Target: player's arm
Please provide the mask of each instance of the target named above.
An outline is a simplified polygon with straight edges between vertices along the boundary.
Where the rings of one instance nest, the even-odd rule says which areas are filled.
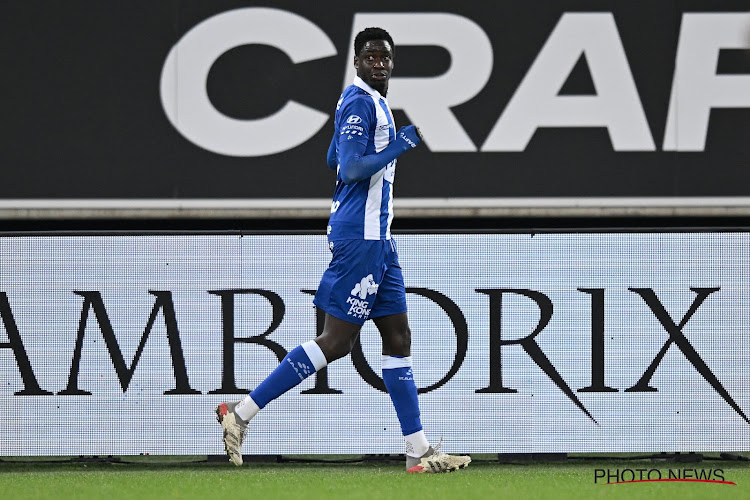
[[[327,153],[327,163],[328,167],[332,169],[336,169],[338,165],[337,152],[336,135],[333,137]]]
[[[365,155],[366,144],[356,140],[341,140],[338,145],[338,153],[340,160],[340,169],[339,173],[343,182],[349,184],[367,179],[404,153],[418,146],[422,139],[418,130],[413,124],[400,128],[395,139],[385,149],[378,153]]]

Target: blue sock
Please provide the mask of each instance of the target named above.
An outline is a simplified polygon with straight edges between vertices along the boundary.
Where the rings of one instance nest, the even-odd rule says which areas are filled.
[[[420,419],[420,413],[417,395],[417,389],[413,377],[411,362],[411,357],[383,356],[382,369],[383,379],[396,411],[401,427],[403,436],[407,436],[423,429]]]
[[[311,341],[303,344],[290,351],[273,372],[250,393],[252,400],[262,409],[270,402],[299,384],[308,377],[325,366],[327,362],[317,343]]]

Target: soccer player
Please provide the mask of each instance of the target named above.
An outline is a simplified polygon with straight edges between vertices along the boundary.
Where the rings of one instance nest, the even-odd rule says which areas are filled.
[[[453,471],[468,465],[471,457],[447,455],[430,446],[422,427],[410,352],[411,334],[408,323],[404,282],[395,244],[390,232],[393,215],[393,184],[397,157],[421,144],[420,132],[412,124],[396,130],[386,97],[393,67],[394,43],[390,35],[382,28],[368,28],[357,34],[354,40],[356,77],[353,84],[346,88],[337,103],[334,136],[327,154],[329,168],[337,169],[337,180],[328,227],[328,243],[333,257],[322,278],[313,303],[326,312],[324,327],[320,336],[295,348],[265,380],[242,401],[219,404],[215,411],[223,429],[223,439],[229,459],[236,465],[242,465],[241,448],[249,421],[270,402],[328,364],[350,353],[364,322],[372,318],[382,338],[382,376],[399,420],[405,441],[406,471],[412,473],[433,473]]]

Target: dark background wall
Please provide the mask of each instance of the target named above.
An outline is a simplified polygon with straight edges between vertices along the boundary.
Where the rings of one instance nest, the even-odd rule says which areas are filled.
[[[697,196],[730,197],[750,195],[750,108],[713,109],[703,151],[688,152],[663,151],[663,144],[682,15],[686,12],[746,12],[746,1],[588,1],[511,2],[383,1],[365,6],[351,2],[130,1],[126,2],[32,0],[0,4],[0,199],[33,198],[329,198],[335,179],[323,161],[331,135],[332,117],[348,62],[353,17],[356,12],[446,12],[463,16],[478,24],[491,40],[494,60],[489,81],[475,97],[451,110],[479,150],[564,12],[612,12],[656,149],[652,151],[615,151],[606,128],[550,127],[538,129],[525,149],[519,152],[438,152],[424,146],[409,155],[398,168],[398,195],[402,197],[490,197]],[[269,156],[239,157],[213,153],[185,139],[168,120],[160,99],[160,77],[168,52],[189,30],[212,16],[235,9],[261,6],[298,13],[324,31],[336,48],[336,55],[296,65],[281,50],[265,45],[243,45],[230,50],[216,60],[205,83],[210,100],[221,113],[240,120],[266,117],[291,99],[329,115],[329,121],[311,139],[290,150]],[[444,49],[436,46],[397,46],[396,76],[433,77],[451,68]],[[574,68],[559,94],[590,95],[596,94],[585,57]],[[750,57],[745,50],[727,50],[721,52],[716,74],[750,74]],[[410,122],[404,111],[395,110],[397,125]]]

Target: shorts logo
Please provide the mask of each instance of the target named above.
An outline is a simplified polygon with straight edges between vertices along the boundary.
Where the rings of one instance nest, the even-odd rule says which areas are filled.
[[[349,124],[357,124],[362,122],[362,118],[357,115],[351,115],[347,118],[346,122]]]
[[[379,286],[374,281],[373,274],[367,276],[362,278],[354,287],[351,292],[351,296],[345,302],[351,306],[347,314],[359,319],[367,319],[371,311],[370,304],[366,299],[368,295],[376,294]]]
[[[369,294],[373,294],[377,293],[379,285],[374,282],[374,279],[372,273],[367,276],[362,278],[360,282],[356,284],[352,291],[351,290],[351,295],[359,295],[360,299],[365,299]]]

